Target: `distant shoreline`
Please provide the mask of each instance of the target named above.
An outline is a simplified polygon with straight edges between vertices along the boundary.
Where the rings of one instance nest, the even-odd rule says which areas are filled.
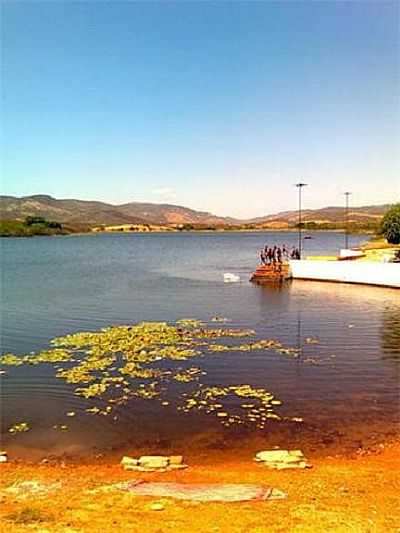
[[[147,230],[143,231],[133,230],[109,230],[95,231],[91,230],[85,231],[66,231],[62,233],[42,234],[6,234],[0,234],[0,238],[23,238],[44,237],[71,237],[71,236],[115,234],[121,235],[144,234],[167,234],[171,233],[176,234],[216,234],[253,233],[298,233],[298,230],[294,228],[283,228],[279,229],[275,228],[232,229],[199,229],[181,230],[172,228],[167,230]],[[322,229],[302,230],[304,235],[316,233],[346,233],[342,227],[341,229]],[[369,230],[350,231],[348,235],[366,235],[377,236],[376,232]]]

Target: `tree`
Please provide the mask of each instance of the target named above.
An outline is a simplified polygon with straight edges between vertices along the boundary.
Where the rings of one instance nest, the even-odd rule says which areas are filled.
[[[25,223],[28,227],[29,226],[36,224],[44,224],[46,223],[46,219],[44,217],[38,216],[27,216],[25,219]]]
[[[384,236],[390,244],[400,244],[400,202],[392,206],[383,217],[381,225],[381,231]]]

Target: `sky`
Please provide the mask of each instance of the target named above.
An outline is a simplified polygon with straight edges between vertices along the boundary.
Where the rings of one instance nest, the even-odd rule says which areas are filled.
[[[352,205],[383,204],[400,200],[400,1],[257,1],[61,2],[54,0],[50,2],[2,2],[2,145],[1,194],[20,196],[43,193],[60,198],[96,199],[116,204],[134,201],[165,202],[242,218],[256,217],[297,207],[296,181],[307,182],[302,199],[305,209],[344,204],[344,191],[352,191]]]

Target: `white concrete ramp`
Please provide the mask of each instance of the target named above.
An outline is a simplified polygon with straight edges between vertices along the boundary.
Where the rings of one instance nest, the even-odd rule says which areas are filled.
[[[352,260],[346,261],[309,260],[291,260],[290,265],[293,279],[303,279],[363,284],[400,288],[400,263],[392,263]]]

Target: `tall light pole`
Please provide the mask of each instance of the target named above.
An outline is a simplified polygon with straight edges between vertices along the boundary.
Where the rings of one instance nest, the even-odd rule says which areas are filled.
[[[351,194],[351,192],[345,192],[344,194],[346,199],[345,216],[345,249],[348,249],[349,233],[348,214],[349,216],[349,197]]]
[[[308,184],[300,182],[295,184],[298,189],[298,243],[299,257],[301,260],[302,252],[302,207],[301,203],[302,197],[302,188]]]

